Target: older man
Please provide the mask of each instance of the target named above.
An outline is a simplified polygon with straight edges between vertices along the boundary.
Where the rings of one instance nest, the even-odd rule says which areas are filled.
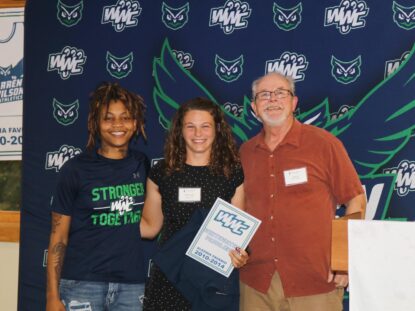
[[[251,252],[249,262],[241,271],[241,310],[246,311],[262,310],[317,311],[329,311],[342,310],[343,289],[348,283],[348,275],[332,273],[330,266],[331,220],[335,217],[336,204],[346,204],[346,214],[357,212],[364,213],[366,201],[362,185],[342,143],[330,133],[314,126],[302,124],[293,117],[299,99],[295,95],[293,79],[277,73],[270,73],[253,82],[252,88],[253,96],[251,105],[258,118],[263,122],[263,128],[260,133],[241,146],[241,156],[245,177],[246,211],[263,221],[250,246]]]

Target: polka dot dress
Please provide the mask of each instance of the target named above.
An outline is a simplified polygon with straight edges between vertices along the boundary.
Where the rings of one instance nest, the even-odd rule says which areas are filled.
[[[226,178],[222,175],[214,175],[207,166],[195,166],[185,165],[183,170],[166,176],[165,171],[165,162],[161,161],[151,169],[149,178],[159,186],[159,190],[162,197],[162,209],[164,217],[164,222],[160,237],[158,241],[159,245],[163,245],[173,234],[181,229],[190,219],[193,212],[196,208],[210,209],[217,198],[219,197],[224,200],[230,202],[234,194],[237,187],[243,183],[243,173],[241,168],[236,169],[230,177]],[[150,279],[146,287],[144,306],[144,311],[176,311],[191,310],[191,305],[174,287],[166,278],[157,266],[154,263],[150,273]],[[179,188],[201,188],[201,198],[200,202],[179,202]]]

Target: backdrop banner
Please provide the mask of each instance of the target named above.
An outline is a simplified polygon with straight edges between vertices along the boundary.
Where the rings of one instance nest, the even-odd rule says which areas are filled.
[[[239,144],[259,132],[261,125],[250,110],[251,82],[267,72],[280,71],[295,78],[299,101],[297,117],[300,121],[324,128],[336,135],[344,143],[364,185],[368,200],[367,219],[415,219],[415,140],[412,135],[415,125],[415,8],[413,0],[382,1],[368,0],[342,0],[308,1],[277,0],[247,1],[239,0],[183,1],[106,0],[96,1],[71,0],[37,1],[28,0],[25,13],[25,39],[23,182],[23,197],[20,260],[19,310],[43,310],[45,301],[45,262],[50,226],[50,201],[58,173],[67,160],[83,150],[87,137],[88,94],[102,81],[114,81],[142,95],[147,105],[146,128],[148,139],[146,143],[141,140],[134,146],[147,153],[153,163],[161,158],[165,134],[173,114],[182,102],[196,96],[208,97],[222,107]],[[146,251],[149,255],[155,245],[149,243]],[[347,311],[349,298],[346,294],[345,305]]]

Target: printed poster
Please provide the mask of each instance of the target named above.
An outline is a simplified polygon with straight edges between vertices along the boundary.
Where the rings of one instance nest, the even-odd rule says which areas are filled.
[[[24,20],[24,8],[8,8],[6,9],[0,9],[0,161],[9,160],[21,160],[22,146],[22,124],[23,102],[23,56]]]

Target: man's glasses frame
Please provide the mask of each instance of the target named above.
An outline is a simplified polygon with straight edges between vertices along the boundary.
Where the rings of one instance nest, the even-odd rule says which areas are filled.
[[[258,92],[255,96],[255,100],[261,100],[266,101],[264,100],[269,100],[272,98],[272,94],[274,94],[277,99],[283,99],[289,96],[294,96],[293,92],[291,90],[285,89],[277,89],[273,91],[264,91]]]

